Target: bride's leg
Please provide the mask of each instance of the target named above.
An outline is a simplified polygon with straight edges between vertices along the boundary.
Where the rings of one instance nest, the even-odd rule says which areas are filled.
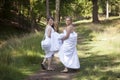
[[[42,63],[41,64],[42,69],[46,70],[45,66],[46,58],[44,58]]]

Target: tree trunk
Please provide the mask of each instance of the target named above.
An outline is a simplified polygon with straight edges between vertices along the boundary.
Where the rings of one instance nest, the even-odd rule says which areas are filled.
[[[106,19],[108,19],[109,15],[109,5],[108,0],[106,0]]]
[[[2,12],[2,17],[5,19],[12,17],[11,16],[10,12],[11,8],[12,4],[11,6],[11,1],[9,0],[4,0],[4,2]]]
[[[59,23],[59,17],[60,5],[60,0],[56,0],[56,10],[55,19],[55,23],[56,31],[59,31],[58,25]]]
[[[49,7],[49,0],[46,0],[46,17],[48,18],[50,16]]]
[[[119,2],[119,17],[120,15],[120,0]]]
[[[32,0],[32,2],[30,2],[30,13],[29,11],[30,15],[30,22],[31,24],[30,31],[34,31],[35,21],[35,19],[33,11],[33,6],[35,3],[34,4],[35,0]]]
[[[98,16],[98,3],[97,5],[98,1],[99,0],[92,0],[93,7],[92,14],[93,21],[91,22],[96,23],[100,22],[99,21]]]

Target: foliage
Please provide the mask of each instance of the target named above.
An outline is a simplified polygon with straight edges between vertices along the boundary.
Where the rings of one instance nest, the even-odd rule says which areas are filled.
[[[65,0],[66,1],[61,1],[61,6],[60,7],[61,11],[60,12],[61,16],[64,16],[62,17],[67,16],[69,16],[67,15],[80,19],[84,18],[82,17],[90,16],[91,10],[92,5],[91,2],[89,2],[85,0],[80,1],[80,0],[69,1]],[[63,9],[64,9],[64,10],[63,11]]]
[[[43,56],[43,52],[40,46],[40,42],[42,38],[42,35],[38,32],[35,33],[33,34],[34,33],[24,35],[20,40],[20,38],[16,38],[8,39],[10,40],[6,41],[6,43],[1,45],[0,50],[0,64],[3,64],[1,65],[0,66],[0,80],[20,80],[33,73],[40,68],[40,65],[39,65],[41,61]],[[13,76],[14,74],[14,78]]]
[[[46,17],[46,1],[44,0],[24,0],[18,1],[20,0],[15,0],[9,1],[11,0],[5,1],[7,0],[1,0],[1,4],[0,5],[1,5],[0,14],[1,12],[6,13],[0,16],[4,17],[2,16],[9,18],[10,20],[12,16],[12,19],[15,14],[12,14],[10,11],[14,12],[20,16],[25,16],[21,18],[24,18],[22,19],[18,19],[22,22],[21,20],[25,19],[28,20],[29,24],[32,24],[28,26],[30,27],[28,28],[33,27],[34,27],[36,23],[39,23],[40,21],[45,19]],[[81,19],[79,20],[83,19],[87,19],[91,18],[92,10],[92,5],[91,0],[61,0],[60,7],[60,18],[63,19],[64,19],[65,16],[72,16],[74,18]],[[120,10],[119,8],[120,0],[108,0],[111,7],[109,7],[110,15],[119,15]],[[99,12],[105,14],[106,12],[106,1],[104,0],[98,0],[99,6],[99,11],[103,11],[101,12]],[[55,0],[49,0],[50,12],[51,16],[55,17]],[[18,23],[22,25],[25,24],[23,20],[23,23],[22,23]],[[9,9],[8,7],[9,5]]]
[[[115,15],[119,15],[120,11],[120,6],[119,8],[120,2],[120,0],[108,0],[109,6],[109,11],[110,15],[117,16]],[[105,14],[106,12],[106,1],[104,0],[100,0],[99,3],[100,8],[102,8],[102,13]]]

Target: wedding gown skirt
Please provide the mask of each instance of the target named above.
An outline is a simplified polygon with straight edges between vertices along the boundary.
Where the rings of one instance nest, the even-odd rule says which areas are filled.
[[[80,64],[79,59],[77,53],[76,45],[77,43],[77,33],[73,32],[74,33],[70,33],[70,35],[68,39],[64,40],[64,41],[58,53],[58,55],[60,59],[60,60],[64,65],[65,67],[75,69],[79,69],[80,68]]]

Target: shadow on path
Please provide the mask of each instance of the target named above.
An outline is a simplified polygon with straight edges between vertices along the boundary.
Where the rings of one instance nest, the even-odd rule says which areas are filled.
[[[61,73],[60,71],[64,69],[64,66],[59,64],[61,63],[60,62],[58,58],[56,56],[53,61],[52,67],[56,70],[52,71],[50,71],[42,70],[39,71],[35,74],[31,75],[26,79],[24,80],[72,80],[72,77],[78,73],[75,71],[71,71],[67,73]]]

